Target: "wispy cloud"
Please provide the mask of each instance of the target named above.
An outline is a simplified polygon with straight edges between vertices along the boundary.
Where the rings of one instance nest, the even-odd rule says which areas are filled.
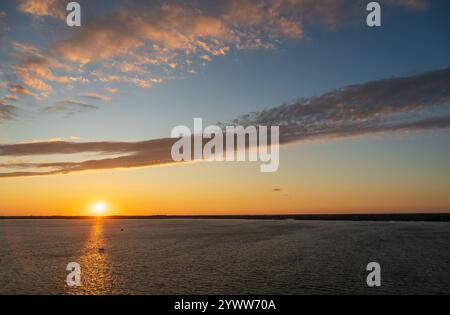
[[[5,95],[2,99],[5,101],[16,101],[17,99],[18,98],[14,95],[10,95],[9,94]]]
[[[86,92],[84,93],[80,93],[79,96],[82,97],[89,99],[100,101],[104,101],[103,102],[110,100],[110,97],[106,96],[93,92]]]
[[[13,95],[24,95],[35,99],[39,99],[39,95],[36,94],[27,89],[20,84],[10,84],[9,87],[9,92]]]
[[[8,103],[12,101],[16,101],[16,97],[13,95],[5,95],[2,97],[0,97],[0,122],[5,120],[9,120],[14,118],[16,109],[16,107],[12,105],[8,104]]]
[[[105,91],[107,91],[109,93],[114,94],[118,92],[118,89],[116,88],[109,87],[105,87]]]
[[[54,105],[47,107],[43,109],[43,112],[50,113],[62,113],[66,115],[71,115],[87,111],[98,110],[96,109],[100,108],[94,105],[87,104],[72,100],[68,99],[60,101],[59,101],[54,104]]]
[[[14,113],[16,109],[15,106],[4,104],[0,99],[0,121],[12,119],[14,117]]]
[[[16,85],[23,85],[30,89],[37,91],[35,92],[29,91],[28,95],[34,94],[34,98],[40,98],[45,97],[53,91],[52,83],[56,83],[64,85],[68,85],[75,82],[84,83],[90,82],[85,77],[78,75],[59,75],[55,74],[55,70],[61,72],[67,72],[75,70],[71,66],[48,53],[43,52],[39,49],[28,44],[13,42],[12,45],[19,60],[19,64],[13,65],[11,70],[21,83]]]
[[[320,96],[301,100],[288,105],[283,105],[267,110],[242,116],[230,123],[236,125],[280,125],[280,139],[282,144],[318,139],[331,140],[336,138],[397,131],[428,130],[450,128],[450,68],[403,78],[393,78],[345,87]],[[95,152],[107,155],[119,154],[119,157],[106,157],[102,159],[71,162],[0,164],[0,167],[7,168],[12,172],[0,173],[0,177],[8,177],[62,174],[86,170],[99,170],[148,166],[173,163],[170,152],[172,145],[177,139],[166,138],[139,142],[52,142],[0,145],[0,157],[11,156],[27,156],[57,154],[70,154],[88,152]],[[38,171],[17,171],[18,168],[39,169]]]
[[[169,151],[176,139],[160,139],[158,140],[135,142],[87,142],[83,143],[65,142],[47,142],[23,144],[6,145],[0,146],[0,156],[16,156],[29,155],[52,154],[68,154],[88,152],[96,152],[104,154],[125,154],[123,156],[98,160],[91,160],[76,162],[36,163],[0,163],[0,167],[17,169],[18,168],[45,169],[53,169],[49,171],[26,172],[22,171],[18,172],[0,173],[0,177],[7,177],[47,175],[76,172],[86,170],[99,170],[136,167],[165,164],[173,162]]]
[[[6,12],[0,11],[0,39],[1,41],[4,34],[8,29],[6,22],[6,18],[7,16]]]
[[[320,96],[296,101],[292,103],[255,113],[251,113],[235,119],[232,123],[242,125],[282,125],[281,136],[283,142],[298,141],[311,138],[340,136],[412,128],[416,125],[420,129],[432,128],[434,122],[439,129],[448,117],[444,116],[434,119],[433,109],[446,110],[445,114],[449,114],[450,96],[450,68],[446,69],[403,78],[396,78],[370,82],[363,84],[350,86],[330,92]]]

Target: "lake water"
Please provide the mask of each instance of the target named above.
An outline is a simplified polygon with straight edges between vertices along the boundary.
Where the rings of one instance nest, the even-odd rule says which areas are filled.
[[[217,220],[0,220],[0,294],[352,294],[417,294],[450,294],[450,223],[398,222],[295,221]],[[366,286],[366,265],[372,261],[380,262],[382,287],[370,288]],[[78,262],[81,266],[81,287],[67,287],[66,280],[68,262]]]

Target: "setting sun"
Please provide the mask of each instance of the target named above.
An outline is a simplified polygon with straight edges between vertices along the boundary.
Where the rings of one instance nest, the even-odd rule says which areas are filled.
[[[103,202],[96,202],[93,206],[93,210],[96,215],[100,215],[104,213],[106,211],[107,207],[105,203]]]

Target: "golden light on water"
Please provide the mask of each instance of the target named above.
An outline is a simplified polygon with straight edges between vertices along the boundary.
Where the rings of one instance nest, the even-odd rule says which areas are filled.
[[[119,281],[115,277],[113,280],[112,269],[109,256],[109,247],[104,236],[106,225],[105,220],[91,220],[87,230],[84,230],[88,236],[80,255],[75,261],[79,263],[82,271],[80,287],[69,287],[65,286],[66,294],[72,294],[95,295],[102,294],[109,294],[114,293],[114,281]],[[101,202],[98,202],[92,205],[94,209]]]

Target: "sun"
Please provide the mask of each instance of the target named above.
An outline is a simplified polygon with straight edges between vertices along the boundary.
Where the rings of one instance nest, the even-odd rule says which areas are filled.
[[[99,201],[99,202],[94,203],[93,208],[93,212],[97,215],[103,215],[107,208],[107,205],[103,202]]]

